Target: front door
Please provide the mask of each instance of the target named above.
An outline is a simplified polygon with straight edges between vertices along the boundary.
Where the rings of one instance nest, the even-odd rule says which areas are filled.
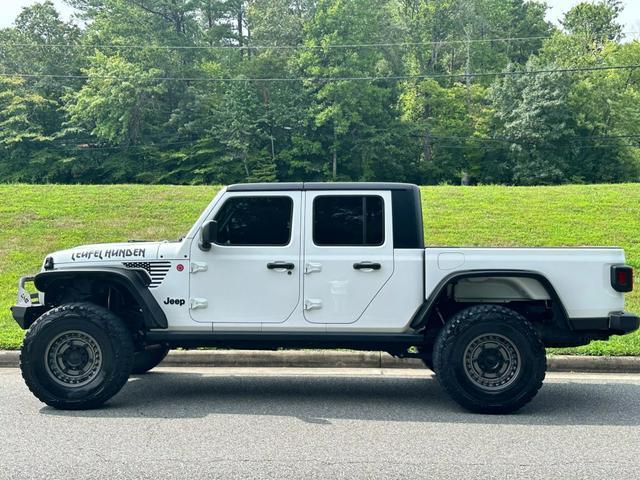
[[[190,297],[192,319],[198,322],[259,324],[284,322],[295,310],[300,300],[301,250],[301,206],[302,192],[281,193],[277,192],[229,192],[224,197],[219,208],[214,211],[212,218],[218,222],[218,240],[209,251],[201,251],[197,241],[193,242],[191,254]]]
[[[347,324],[356,322],[392,275],[394,266],[392,232],[391,193],[384,192],[351,191],[347,192],[307,191],[305,202],[306,227],[305,231],[304,278],[304,315],[307,322],[329,324]]]

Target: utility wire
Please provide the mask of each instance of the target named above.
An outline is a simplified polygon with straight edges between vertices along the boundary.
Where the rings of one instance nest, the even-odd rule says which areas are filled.
[[[430,135],[430,140],[459,140],[463,141],[494,142],[517,144],[522,142],[516,139],[504,138],[487,138],[466,136],[448,136]],[[640,135],[629,134],[631,135],[592,135],[578,136],[562,137],[566,140],[589,141],[623,139],[633,139],[635,138],[640,139]],[[419,137],[424,138],[423,134]]]
[[[445,147],[453,147],[474,148],[481,147],[483,143],[490,147],[503,148],[503,145],[487,145],[490,143],[500,143],[522,145],[532,145],[531,142],[523,142],[515,139],[501,138],[487,138],[464,136],[446,136],[430,135],[430,141],[435,145]],[[71,138],[67,139],[58,138],[42,142],[60,146],[64,146],[83,149],[110,149],[127,148],[127,146],[117,146],[95,145],[101,141],[96,138],[83,138],[79,139]],[[640,139],[640,135],[609,135],[607,136],[577,136],[563,137],[563,141],[579,142],[601,140],[628,139]],[[152,147],[160,146],[192,144],[197,145],[203,138],[168,142],[149,142],[142,144],[137,144],[129,146]],[[444,145],[438,142],[441,140],[458,140],[464,142],[476,142],[481,145]],[[380,133],[390,131],[390,129],[377,129],[374,133]],[[424,136],[416,134],[410,137],[424,140]],[[635,144],[628,144],[605,144],[609,145],[635,146]],[[600,145],[584,145],[587,147],[598,147],[606,145],[602,144]]]
[[[524,148],[531,147],[542,150],[567,149],[567,148],[595,150],[613,147],[619,147],[640,148],[640,144],[625,143],[592,145],[582,145],[573,143],[567,144],[538,144],[534,145],[529,143],[520,144],[518,145]],[[496,145],[444,145],[436,143],[431,145],[433,149],[441,148],[445,149],[474,150],[489,150],[493,151],[500,150],[504,150],[506,146]]]
[[[37,78],[66,79],[86,80],[91,79],[118,80],[125,81],[129,80],[140,81],[174,81],[197,82],[219,82],[223,83],[234,82],[311,82],[322,83],[340,81],[382,81],[391,80],[395,81],[428,79],[459,78],[504,77],[534,75],[552,73],[567,73],[622,70],[631,70],[640,68],[640,64],[622,65],[587,67],[580,67],[519,71],[462,73],[454,74],[407,75],[335,77],[284,77],[276,78],[264,77],[260,78],[224,77],[177,77],[165,76],[142,78],[135,76],[73,74],[36,74],[14,73],[0,73],[0,77]]]
[[[98,145],[91,145],[91,142],[83,142],[73,145],[57,145],[55,146],[63,148],[65,147],[80,151],[87,150],[123,150],[147,148],[189,145],[197,145],[199,141],[195,140],[190,141],[185,141],[150,143],[144,143],[129,145],[112,146]]]
[[[124,146],[115,146],[111,147],[101,146],[75,146],[71,145],[67,146],[61,145],[42,147],[48,149],[53,149],[59,151],[67,151],[71,150],[79,152],[86,151],[124,151],[137,150],[156,147],[156,148],[173,146],[178,145],[175,143],[169,143],[165,144],[139,144]],[[639,149],[640,145],[636,144],[625,144],[581,145],[571,145],[567,144],[555,145],[542,145],[535,147],[539,150],[563,150],[569,148],[580,150],[599,150],[604,148],[623,147]],[[494,151],[504,150],[504,147],[496,145],[445,145],[433,144],[432,149],[461,150],[471,150]]]
[[[44,44],[22,43],[1,43],[0,46],[5,47],[34,48],[57,48],[102,49],[121,49],[125,50],[138,49],[179,50],[264,50],[269,49],[278,50],[333,49],[376,48],[411,46],[442,45],[477,43],[509,42],[535,40],[551,38],[548,36],[534,36],[530,37],[516,37],[462,40],[451,40],[420,42],[401,42],[349,44],[305,45],[270,45],[190,45],[184,46],[129,44],[120,45],[116,44],[93,45],[71,44]]]
[[[188,45],[181,46],[177,45],[114,44],[85,45],[81,44],[59,44],[55,43],[47,44],[21,43],[0,43],[0,47],[41,48],[67,48],[90,49],[96,48],[129,50],[134,49],[181,50],[257,50],[272,49],[279,50],[334,49],[375,48],[412,46],[445,45],[508,42],[516,42],[549,39],[550,35],[541,36],[509,37],[480,39],[462,39],[420,42],[398,42],[376,43],[333,44],[321,45],[307,45],[303,44],[295,45]],[[636,31],[622,32],[623,35],[635,35],[640,33]]]
[[[164,147],[188,145],[198,146],[199,140],[167,142],[141,143],[130,145],[111,146],[99,145],[92,145],[91,142],[75,142],[71,140],[66,145],[59,143],[47,146],[46,148],[53,147],[60,150],[68,149],[79,151],[86,151],[105,150],[114,151],[131,150],[156,147],[157,148]],[[596,145],[584,144],[580,144],[581,137],[567,137],[562,140],[572,142],[570,143],[555,144],[551,143],[534,144],[529,142],[514,142],[512,143],[524,148],[533,147],[544,150],[566,148],[587,149],[596,150],[611,147],[621,147],[640,148],[640,144],[634,143],[608,143]],[[480,143],[475,145],[445,144],[434,142],[431,148],[436,148],[466,150],[504,150],[508,145],[494,144],[484,144]],[[416,140],[421,140],[422,136],[415,136]]]

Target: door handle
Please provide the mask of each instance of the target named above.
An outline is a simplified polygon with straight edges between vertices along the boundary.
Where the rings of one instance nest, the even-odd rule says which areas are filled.
[[[367,262],[359,262],[361,263],[356,263],[352,266],[355,270],[368,271],[376,271],[381,269],[381,264],[379,263]]]
[[[208,301],[207,299],[199,298],[191,298],[190,301],[189,306],[191,310],[204,309],[208,307]]]
[[[293,263],[281,262],[273,262],[267,264],[267,268],[271,270],[282,271],[289,271],[294,270],[295,266]]]
[[[309,274],[319,272],[323,271],[322,270],[322,264],[318,263],[306,263],[305,266],[304,272],[305,274]]]
[[[304,306],[304,310],[307,311],[318,310],[322,308],[322,300],[316,299],[305,299]]]

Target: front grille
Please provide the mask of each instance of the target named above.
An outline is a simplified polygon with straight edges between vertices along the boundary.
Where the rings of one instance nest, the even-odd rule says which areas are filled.
[[[123,267],[134,269],[143,269],[148,272],[152,280],[149,288],[156,288],[161,285],[171,266],[171,262],[165,261],[155,261],[153,262],[123,262]]]

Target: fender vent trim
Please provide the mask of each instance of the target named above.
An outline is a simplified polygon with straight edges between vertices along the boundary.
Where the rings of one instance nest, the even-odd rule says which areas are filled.
[[[156,288],[160,286],[164,280],[171,267],[171,262],[167,261],[153,261],[143,262],[137,261],[135,262],[123,262],[123,267],[130,269],[143,269],[148,272],[151,278],[151,283],[149,288]]]

